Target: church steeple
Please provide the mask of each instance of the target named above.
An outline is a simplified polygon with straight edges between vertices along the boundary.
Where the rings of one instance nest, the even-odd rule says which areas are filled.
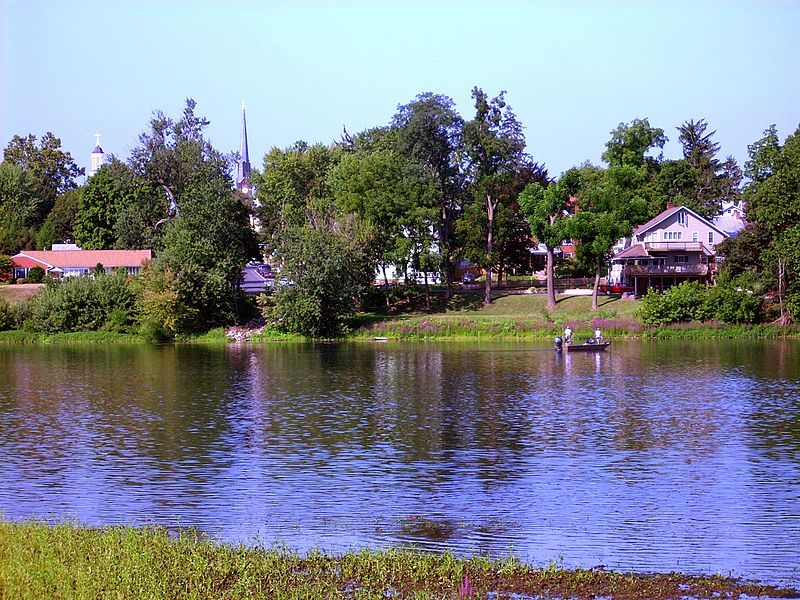
[[[96,144],[91,154],[91,167],[88,173],[88,177],[94,175],[105,162],[105,154],[100,145],[100,138],[101,134],[97,133],[95,134],[96,140]]]
[[[248,195],[252,193],[252,187],[249,181],[249,176],[251,168],[249,158],[246,123],[245,106],[244,101],[242,103],[242,123],[240,145],[240,157],[237,168],[236,188],[243,193]]]

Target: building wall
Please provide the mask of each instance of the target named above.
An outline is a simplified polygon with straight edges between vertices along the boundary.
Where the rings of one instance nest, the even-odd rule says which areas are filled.
[[[652,242],[675,241],[689,242],[696,241],[701,242],[711,249],[723,240],[721,233],[698,219],[687,211],[678,211],[660,223],[645,234],[636,235],[637,242]],[[682,224],[680,215],[685,215],[685,223]],[[694,239],[693,234],[697,234],[697,240]],[[680,234],[680,238],[676,238],[676,234]]]

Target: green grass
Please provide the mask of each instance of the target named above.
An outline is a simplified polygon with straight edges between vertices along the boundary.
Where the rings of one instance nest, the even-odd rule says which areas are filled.
[[[96,331],[60,333],[55,334],[33,333],[20,330],[13,330],[9,331],[0,331],[0,343],[5,344],[65,344],[88,343],[144,343],[144,339],[136,334],[128,334],[112,332]]]
[[[590,336],[596,325],[600,325],[605,335],[634,336],[643,329],[635,315],[640,302],[604,296],[599,298],[599,311],[591,312],[591,296],[558,296],[556,310],[547,311],[545,294],[500,294],[496,295],[492,304],[484,306],[481,295],[457,295],[447,304],[430,313],[419,312],[396,315],[370,313],[359,315],[353,336],[357,338],[386,337],[405,339],[468,339],[475,338],[540,339],[549,338],[561,332],[568,323],[577,336]]]
[[[484,598],[493,593],[495,598],[512,598],[514,594],[552,598],[597,597],[666,599],[752,596],[765,597],[798,597],[798,591],[751,583],[720,575],[692,576],[677,573],[661,574],[632,574],[590,569],[566,570],[554,562],[541,568],[523,563],[513,557],[494,561],[482,556],[460,559],[449,553],[435,554],[396,549],[355,551],[337,555],[315,550],[304,555],[283,549],[214,544],[196,532],[184,531],[172,535],[163,528],[112,527],[97,530],[68,524],[51,525],[38,522],[13,523],[0,520],[0,599],[9,600],[36,598],[94,598],[279,599],[387,598],[444,599]]]

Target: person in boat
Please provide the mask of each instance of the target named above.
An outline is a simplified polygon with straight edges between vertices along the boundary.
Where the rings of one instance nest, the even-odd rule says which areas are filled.
[[[603,339],[601,330],[598,326],[595,330],[594,334],[596,343],[601,343]]]
[[[571,343],[572,329],[568,326],[567,326],[564,331],[564,342],[569,343]]]

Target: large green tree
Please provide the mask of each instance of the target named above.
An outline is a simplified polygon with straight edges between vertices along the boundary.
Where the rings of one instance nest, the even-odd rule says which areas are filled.
[[[569,214],[571,198],[576,197],[581,187],[581,177],[578,169],[570,169],[556,182],[550,183],[546,188],[537,182],[527,185],[519,197],[520,210],[527,218],[531,232],[538,242],[543,243],[547,250],[546,265],[547,309],[552,310],[556,308],[554,280],[554,251],[569,234]]]
[[[36,228],[44,221],[60,194],[77,187],[76,178],[84,174],[84,170],[76,165],[70,153],[62,150],[60,139],[48,131],[37,143],[37,136],[30,134],[24,137],[15,135],[4,151],[4,163],[19,166],[31,179],[30,213],[26,217],[27,224]]]
[[[373,247],[378,265],[386,276],[386,268],[391,265],[419,264],[420,254],[429,251],[436,214],[435,206],[437,193],[436,180],[428,173],[419,168],[418,163],[411,162],[392,150],[378,150],[371,152],[355,152],[346,154],[338,165],[330,172],[329,183],[339,208],[346,213],[356,213],[373,231]]]
[[[396,130],[395,145],[401,154],[415,163],[422,172],[435,182],[437,214],[433,222],[437,245],[441,256],[441,268],[445,283],[446,297],[452,295],[452,256],[454,249],[453,231],[455,221],[459,214],[464,187],[464,178],[459,165],[459,154],[462,150],[464,122],[461,116],[456,112],[453,100],[446,96],[428,92],[418,95],[413,101],[399,107],[391,126]]]
[[[187,100],[183,115],[176,121],[158,111],[151,121],[149,129],[140,135],[140,145],[133,150],[130,164],[136,176],[163,192],[166,212],[154,227],[165,229],[156,265],[174,272],[178,284],[181,302],[199,316],[193,327],[199,329],[228,323],[239,316],[241,294],[238,287],[241,271],[248,259],[259,256],[255,235],[249,225],[249,211],[233,190],[228,160],[203,136],[209,120],[195,114],[195,101]]]
[[[484,91],[476,86],[471,93],[475,103],[475,117],[464,125],[464,143],[470,179],[470,188],[474,202],[482,203],[486,211],[486,251],[483,259],[479,262],[487,271],[485,287],[484,303],[489,304],[492,300],[491,280],[495,256],[494,237],[495,213],[504,191],[508,189],[518,168],[524,160],[525,141],[521,124],[505,101],[503,92],[491,100]]]
[[[83,190],[82,187],[63,193],[57,198],[53,208],[39,230],[36,235],[36,247],[40,249],[49,249],[55,243],[71,243],[75,240],[74,229]]]

